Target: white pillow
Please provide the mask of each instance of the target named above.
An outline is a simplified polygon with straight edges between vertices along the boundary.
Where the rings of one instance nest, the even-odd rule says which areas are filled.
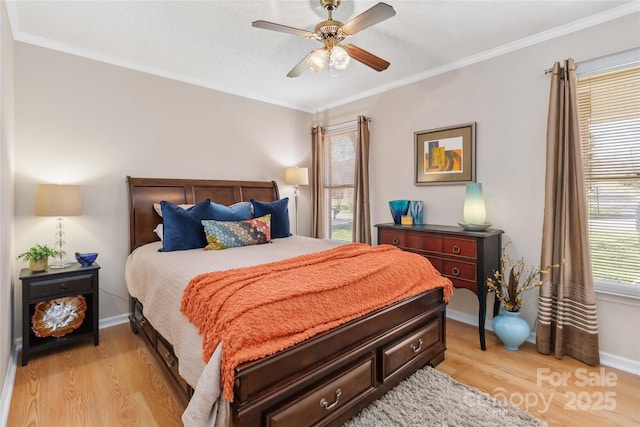
[[[154,209],[159,216],[162,217],[162,211],[160,203],[154,203],[153,205]],[[176,206],[178,206],[186,210],[194,206],[194,204],[180,204]]]
[[[162,241],[163,237],[163,224],[158,224],[154,230],[153,231],[157,234],[161,241]]]

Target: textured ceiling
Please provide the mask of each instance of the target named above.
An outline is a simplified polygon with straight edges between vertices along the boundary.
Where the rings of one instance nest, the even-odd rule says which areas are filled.
[[[251,21],[264,20],[311,31],[327,15],[316,0],[216,1],[7,1],[7,8],[15,40],[58,50],[304,111],[316,111],[404,84],[625,15],[640,11],[640,1],[389,1],[397,15],[349,38],[347,42],[355,44],[389,61],[392,65],[380,74],[355,61],[336,78],[326,72],[318,74],[308,71],[298,78],[289,78],[285,75],[311,50],[320,46],[320,42],[298,36],[253,28]],[[378,2],[344,0],[333,17],[345,23]]]

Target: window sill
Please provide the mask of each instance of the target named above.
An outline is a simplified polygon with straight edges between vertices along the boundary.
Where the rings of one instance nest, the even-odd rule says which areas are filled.
[[[596,299],[611,302],[635,306],[640,306],[640,285],[632,285],[602,280],[594,280]]]

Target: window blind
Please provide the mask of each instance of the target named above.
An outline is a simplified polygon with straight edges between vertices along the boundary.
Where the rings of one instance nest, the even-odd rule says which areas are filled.
[[[580,134],[582,143],[589,218],[589,237],[594,278],[629,284],[640,284],[640,64],[621,69],[579,77],[577,87]]]

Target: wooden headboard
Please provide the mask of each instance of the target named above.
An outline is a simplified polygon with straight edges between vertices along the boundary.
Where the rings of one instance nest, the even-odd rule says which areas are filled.
[[[150,178],[141,178],[127,177],[129,193],[130,252],[147,243],[159,240],[153,229],[163,220],[153,209],[153,204],[164,200],[176,204],[190,204],[199,202],[207,198],[219,204],[228,205],[252,199],[264,201],[273,201],[279,199],[279,191],[275,181],[242,181],[220,180],[184,179]]]

